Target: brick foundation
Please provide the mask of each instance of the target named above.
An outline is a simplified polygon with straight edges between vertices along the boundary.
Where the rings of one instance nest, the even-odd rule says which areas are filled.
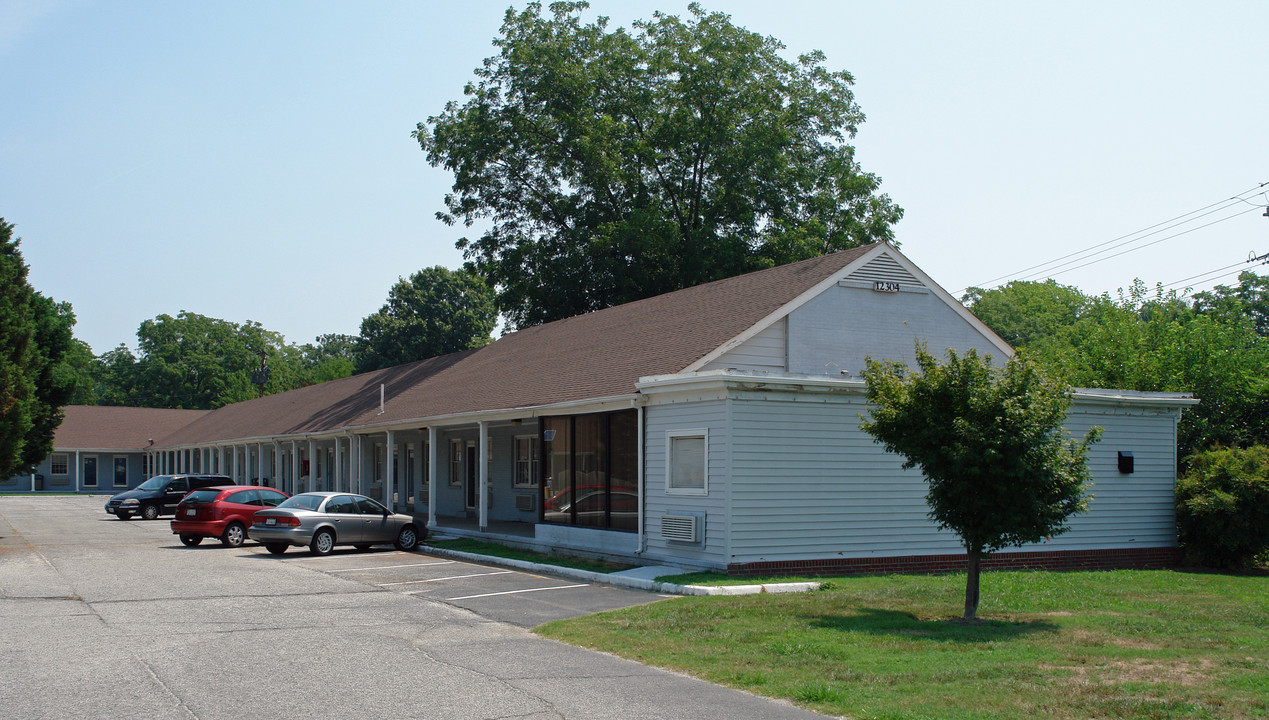
[[[764,575],[849,575],[901,573],[908,574],[931,574],[966,571],[968,557],[964,554],[939,555],[863,558],[831,558],[806,560],[736,563],[728,566],[727,574],[740,577]],[[1019,552],[998,552],[985,557],[982,563],[983,570],[1017,570],[1021,569],[1056,570],[1158,569],[1178,566],[1181,556],[1179,549],[1174,547],[1155,548],[1065,551]]]

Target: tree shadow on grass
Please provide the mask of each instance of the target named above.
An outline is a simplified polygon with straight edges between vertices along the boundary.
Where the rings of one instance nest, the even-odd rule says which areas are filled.
[[[860,608],[848,615],[822,615],[812,619],[810,624],[823,629],[844,632],[855,632],[954,643],[977,643],[1007,640],[1042,633],[1051,633],[1060,631],[1059,626],[1047,620],[1032,620],[1019,622],[985,619],[970,623],[963,623],[960,619],[922,620],[907,612],[874,608]]]

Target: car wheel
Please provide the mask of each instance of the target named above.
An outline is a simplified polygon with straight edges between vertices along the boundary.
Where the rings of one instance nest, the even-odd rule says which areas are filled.
[[[310,545],[310,551],[316,555],[327,555],[332,551],[335,543],[334,533],[327,529],[323,529],[318,531],[314,536]]]
[[[406,525],[400,531],[395,542],[395,546],[398,550],[407,551],[412,551],[418,546],[418,535],[414,525]]]
[[[147,505],[142,507],[141,512],[141,517],[146,520],[153,520],[157,518],[159,514],[159,508],[154,505]]]
[[[355,544],[354,547],[359,551],[364,552],[369,550],[373,546],[370,544]]]
[[[116,511],[116,517],[120,520],[131,520],[131,513],[120,511]]]
[[[266,543],[265,546],[269,553],[276,555],[280,555],[286,552],[288,548],[288,544],[284,543]]]
[[[244,526],[238,522],[231,522],[225,529],[221,537],[222,544],[227,547],[240,547],[246,538],[246,532]]]
[[[197,535],[185,534],[181,534],[180,539],[183,544],[189,547],[193,547],[199,545],[202,541],[204,537]]]

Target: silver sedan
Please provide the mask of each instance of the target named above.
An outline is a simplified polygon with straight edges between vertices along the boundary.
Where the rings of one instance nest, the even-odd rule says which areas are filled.
[[[338,544],[355,546],[363,550],[375,544],[392,543],[400,550],[413,550],[427,533],[417,527],[412,516],[392,512],[371,498],[351,493],[329,492],[313,492],[294,495],[276,507],[256,512],[249,534],[252,539],[262,543],[272,554],[282,554],[291,546],[308,547],[313,554],[326,555]]]

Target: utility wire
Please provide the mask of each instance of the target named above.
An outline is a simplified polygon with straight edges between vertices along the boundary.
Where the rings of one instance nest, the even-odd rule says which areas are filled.
[[[1129,249],[1072,267],[1066,266],[1115,249],[1109,248],[1099,253],[1074,260],[1019,279],[1027,280],[1044,275],[1054,276],[1059,275],[1094,264],[1155,245],[1162,242],[1223,222],[1259,209],[1260,207],[1256,206],[1196,227],[1190,228]]]
[[[1090,255],[1085,255],[1094,250],[1118,243],[1122,245],[1130,244],[1155,234],[1177,227],[1218,212],[1240,202],[1253,205],[1253,209],[1261,207],[1250,202],[1242,196],[1261,194],[1265,194],[1264,188],[1269,182],[1264,182],[1257,185],[1236,195],[1139,230],[1118,237],[1021,270],[1003,275],[973,286],[985,288],[995,287],[994,283],[1007,278],[1016,277],[1040,268],[1044,268],[1071,258],[1076,258],[1057,268],[1116,249],[1112,247]],[[1045,274],[1046,270],[1032,275]],[[958,295],[964,292],[966,288],[958,291]]]

